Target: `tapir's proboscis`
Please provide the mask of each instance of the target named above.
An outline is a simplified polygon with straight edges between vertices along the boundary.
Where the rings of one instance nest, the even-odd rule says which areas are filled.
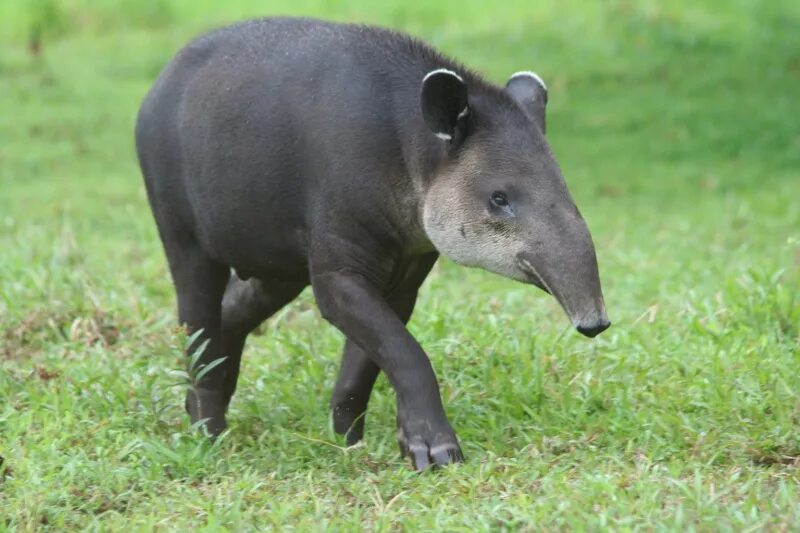
[[[206,341],[199,365],[220,361],[187,392],[186,407],[193,422],[201,421],[213,437],[226,429],[226,412],[235,388],[247,335],[311,284],[321,315],[347,337],[331,404],[334,427],[351,445],[362,439],[367,402],[379,371],[384,371],[396,393],[399,446],[419,470],[464,460],[457,438],[447,418],[430,360],[406,327],[420,287],[440,253],[459,264],[481,268],[541,288],[557,299],[579,332],[592,338],[608,327],[594,247],[588,228],[572,199],[545,136],[546,83],[528,70],[515,74],[500,88],[407,35],[379,28],[295,18],[268,18],[240,23],[202,36],[183,48],[161,74],[141,106],[136,127],[137,151],[149,198],[177,294],[179,321],[197,335],[190,352]]]

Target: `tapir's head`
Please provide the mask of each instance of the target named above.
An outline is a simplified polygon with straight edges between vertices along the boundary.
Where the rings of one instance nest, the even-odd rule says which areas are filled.
[[[480,267],[507,277],[536,285],[555,297],[581,334],[593,337],[609,327],[602,294],[594,245],[587,226],[568,191],[559,167],[545,137],[546,85],[536,74],[525,72],[513,75],[502,90],[481,85],[473,87],[455,72],[440,68],[427,74],[422,83],[420,98],[422,115],[427,125],[443,145],[444,156],[425,192],[422,211],[423,224],[428,238],[442,254],[463,265]]]

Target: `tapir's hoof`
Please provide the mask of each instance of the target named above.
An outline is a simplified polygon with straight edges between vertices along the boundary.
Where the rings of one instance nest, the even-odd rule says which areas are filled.
[[[365,416],[365,411],[361,409],[353,409],[346,406],[334,406],[331,413],[335,433],[345,436],[347,446],[353,446],[362,440],[364,432]]]
[[[398,441],[402,457],[411,457],[414,468],[418,471],[423,471],[429,468],[464,462],[464,457],[455,435],[450,436],[443,439],[434,439],[433,445],[419,434],[408,438],[404,430],[398,429]]]
[[[219,391],[197,388],[192,388],[187,391],[185,406],[186,410],[190,416],[193,424],[201,420],[204,420],[203,426],[210,437],[217,437],[228,427],[225,418],[226,404],[225,395]]]

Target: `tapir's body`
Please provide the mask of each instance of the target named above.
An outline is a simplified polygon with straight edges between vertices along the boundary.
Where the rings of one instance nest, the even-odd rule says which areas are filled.
[[[367,27],[332,25],[301,19],[264,19],[222,29],[187,45],[159,79],[143,107],[138,134],[145,174],[154,207],[165,205],[170,217],[178,215],[209,256],[235,269],[240,276],[308,282],[308,258],[315,232],[327,237],[375,237],[399,255],[415,255],[435,251],[416,217],[414,178],[421,182],[438,146],[420,141],[432,136],[419,115],[419,82],[428,71],[452,64],[407,37]]]
[[[593,247],[541,135],[545,122],[535,120],[542,96],[528,80],[501,90],[411,38],[384,29],[281,17],[247,22],[213,32],[187,45],[164,71],[142,105],[136,131],[138,153],[148,193],[176,287],[181,321],[211,340],[201,361],[205,364],[226,357],[186,398],[193,420],[205,419],[208,430],[216,434],[225,427],[224,414],[235,387],[244,340],[250,331],[311,284],[323,315],[348,336],[343,365],[333,400],[335,427],[354,441],[361,437],[364,410],[377,372],[383,368],[397,391],[401,444],[419,467],[461,459],[456,437],[446,420],[428,358],[405,328],[419,287],[441,251],[470,266],[479,266],[547,288],[573,316],[569,301],[535,263],[536,239],[528,251],[516,226],[522,210],[497,199],[497,182],[484,191],[476,175],[494,167],[510,175],[502,182],[513,191],[520,174],[557,173],[540,187],[569,205],[563,209],[548,201],[555,217],[575,226],[576,252],[591,264],[584,269],[589,287],[592,327],[601,330],[605,321]],[[499,219],[460,214],[468,200],[448,203],[454,187],[490,198]],[[514,258],[481,258],[475,250],[489,250],[495,243],[516,249]],[[541,150],[542,158],[510,155],[532,143],[531,154]],[[466,174],[472,176],[464,186],[453,181]],[[532,237],[538,221],[524,229]]]

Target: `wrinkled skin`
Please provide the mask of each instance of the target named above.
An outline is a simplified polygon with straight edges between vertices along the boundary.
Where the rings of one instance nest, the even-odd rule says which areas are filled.
[[[570,196],[544,135],[547,90],[533,73],[515,74],[504,88],[494,86],[411,38],[381,29],[290,18],[272,18],[243,23],[219,30],[189,43],[165,69],[143,102],[136,128],[137,151],[151,205],[176,289],[179,320],[192,332],[203,329],[191,351],[208,340],[200,365],[225,357],[187,393],[186,411],[213,436],[226,429],[225,413],[235,391],[246,336],[310,284],[323,317],[343,332],[347,341],[331,404],[335,427],[351,445],[363,437],[365,409],[376,377],[383,370],[397,394],[398,443],[419,470],[464,459],[441,401],[437,381],[426,353],[406,328],[420,286],[441,252],[465,266],[479,267],[542,288],[556,297],[579,331],[591,337],[608,327],[592,239]]]

